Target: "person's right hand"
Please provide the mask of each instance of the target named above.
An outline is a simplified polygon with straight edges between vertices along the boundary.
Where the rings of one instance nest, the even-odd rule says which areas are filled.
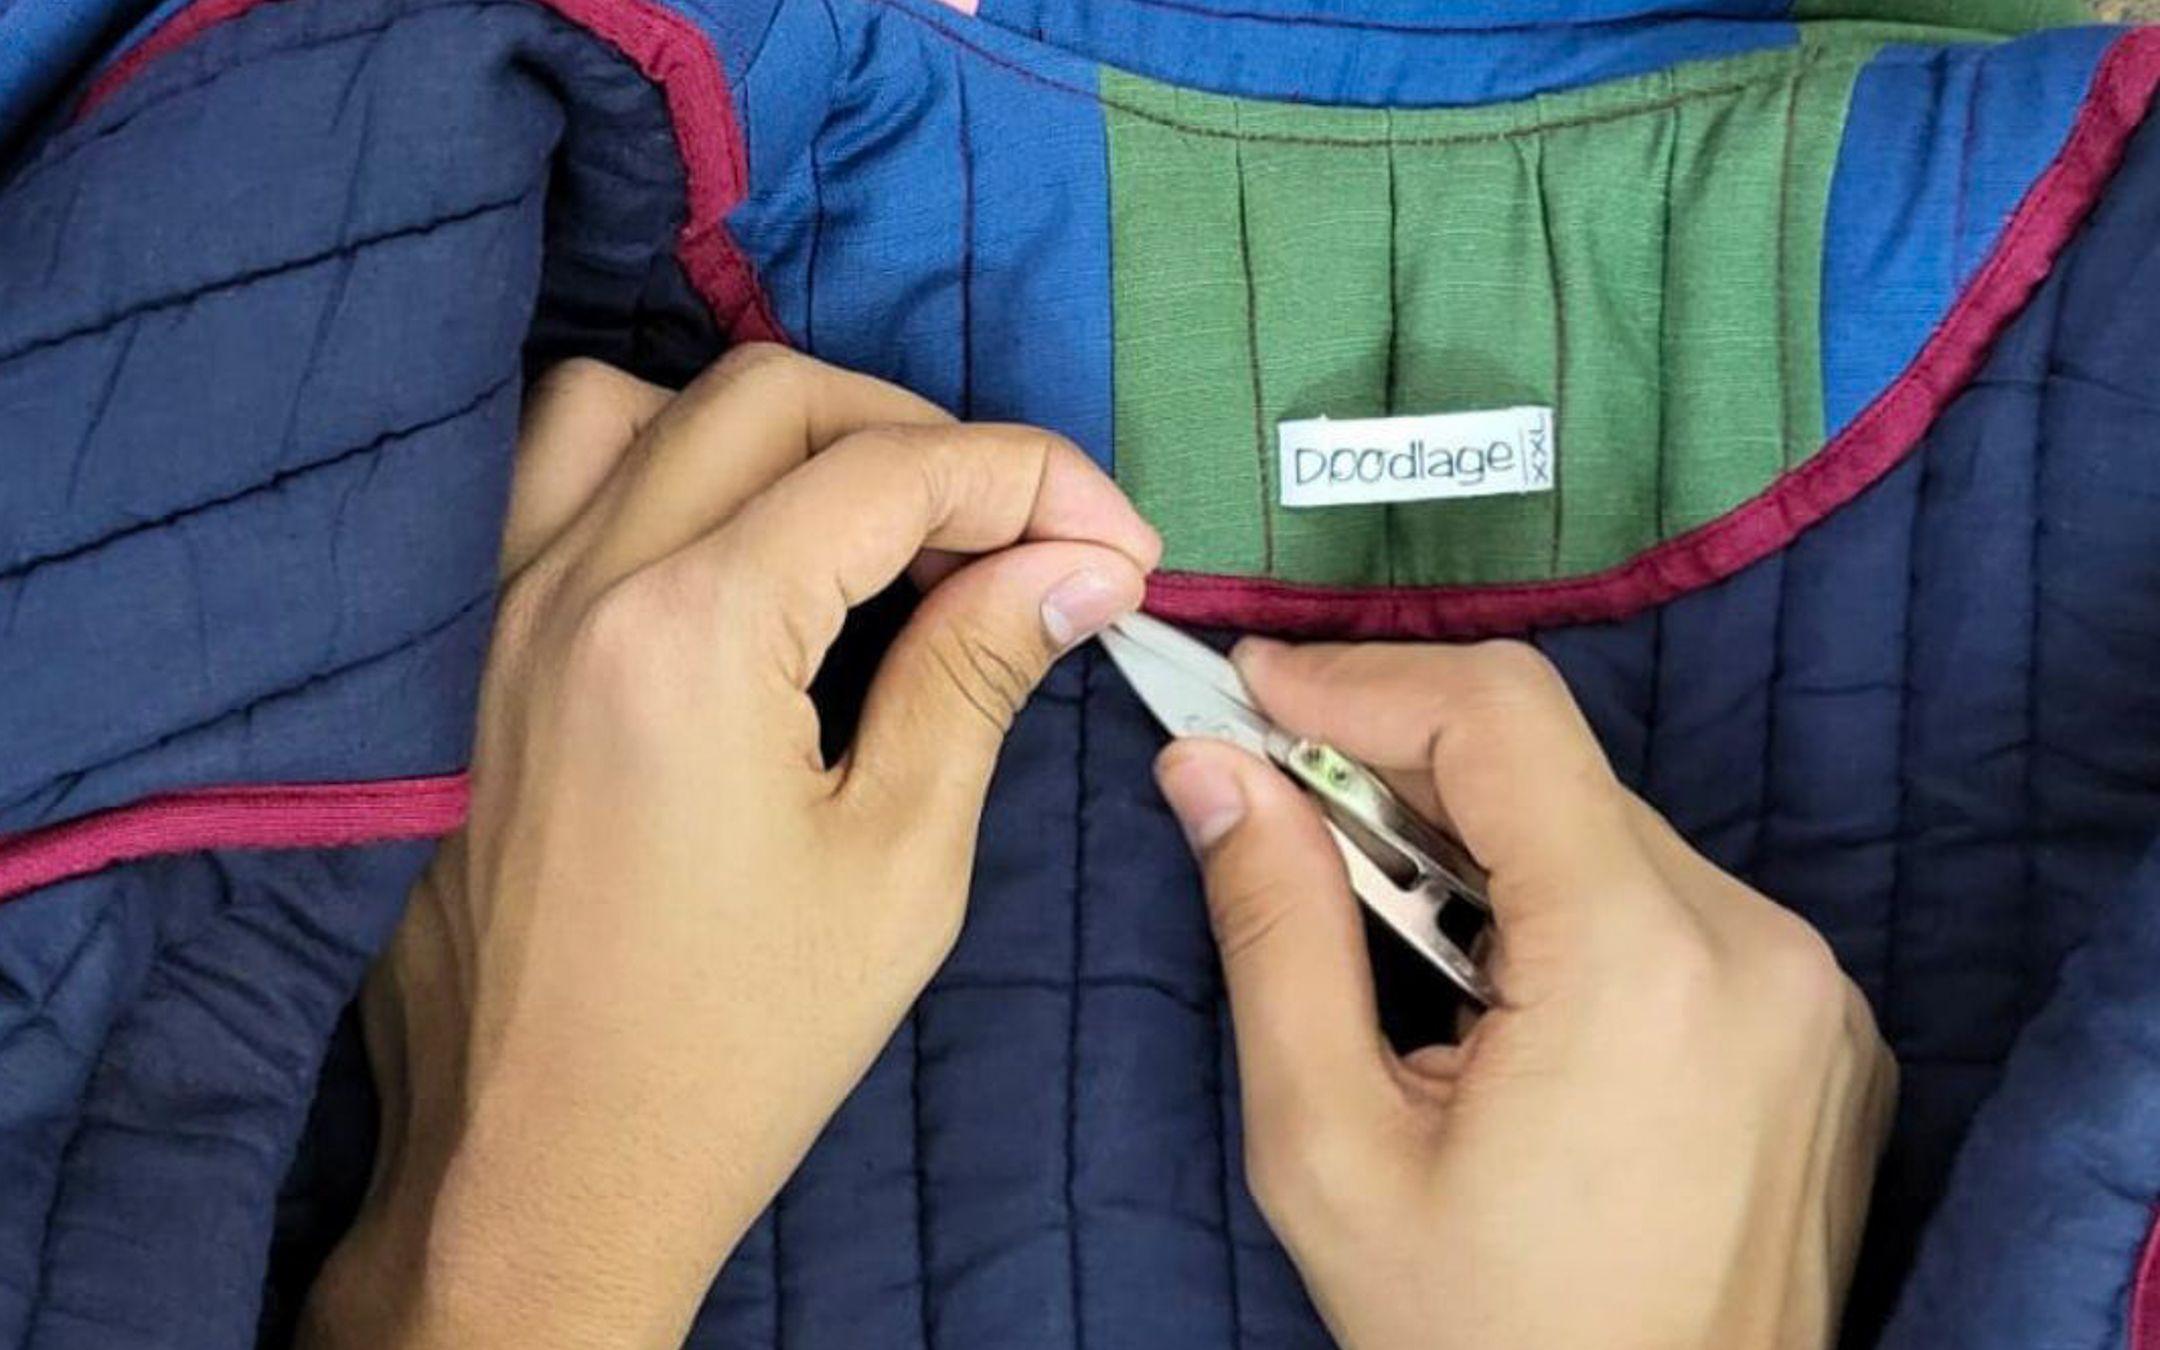
[[[1271,767],[1225,744],[1182,740],[1163,754],[1157,776],[1200,855],[1233,1010],[1252,1189],[1338,1339],[1354,1350],[1814,1350],[1832,1343],[1894,1097],[1896,1072],[1865,1002],[1809,925],[1711,865],[1615,779],[1557,673],[1524,645],[1297,647],[1247,641],[1235,656],[1258,701],[1287,729],[1324,739],[1382,770],[1415,806],[1451,824],[1491,872],[1498,938],[1490,960],[1503,1004],[1479,1018],[1462,1045],[1396,1057],[1379,1030],[1360,922],[1337,854],[1313,806]]]

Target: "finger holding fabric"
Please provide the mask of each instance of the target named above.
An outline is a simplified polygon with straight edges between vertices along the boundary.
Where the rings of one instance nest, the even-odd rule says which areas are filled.
[[[677,1343],[718,1266],[885,1042],[958,933],[982,797],[1005,727],[1056,656],[1138,602],[1160,544],[1102,473],[1063,439],[1033,429],[959,425],[905,391],[770,348],[733,356],[666,401],[627,377],[589,370],[541,391],[529,416],[504,558],[510,580],[483,684],[471,823],[441,849],[366,996],[369,1042],[385,1090],[383,1164],[359,1221],[317,1287],[308,1324],[313,1344],[516,1346]],[[807,688],[850,607],[891,582],[928,550],[962,557],[927,593],[875,677],[856,747],[827,766]]]
[[[1352,1350],[1458,1346],[1470,1350],[1794,1350],[1831,1344],[1895,1090],[1895,1070],[1865,1005],[1812,928],[1704,860],[1615,779],[1556,673],[1524,646],[1292,649],[1264,643],[1236,657],[1254,695],[1273,719],[1379,765],[1449,819],[1491,872],[1500,999],[1457,1047],[1398,1059],[1379,1036],[1356,906],[1312,805],[1269,766],[1227,745],[1181,742],[1163,754],[1158,778],[1199,854],[1231,1003],[1245,1107],[1248,1177],[1332,1330]]]

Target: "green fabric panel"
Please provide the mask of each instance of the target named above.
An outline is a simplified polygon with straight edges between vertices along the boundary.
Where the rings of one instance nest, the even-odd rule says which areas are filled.
[[[1541,153],[1534,138],[1488,138],[1455,146],[1446,157],[1400,150],[1395,157],[1397,211],[1396,412],[1555,404],[1558,387],[1557,312],[1544,215],[1538,194],[1525,189],[1536,181]],[[1557,493],[1384,507],[1395,546],[1395,581],[1412,582],[1435,578],[1480,582],[1549,575],[1552,563]],[[1483,265],[1464,269],[1457,259],[1480,259]]]
[[[1255,412],[1247,286],[1241,250],[1241,173],[1234,142],[1181,133],[1148,120],[1114,124],[1122,193],[1141,201],[1176,203],[1176,210],[1124,212],[1115,221],[1114,255],[1125,260],[1113,273],[1115,385],[1132,396],[1120,409],[1118,438],[1149,447],[1126,458],[1118,472],[1122,485],[1156,519],[1174,523],[1179,555],[1224,572],[1269,575],[1271,478],[1261,467],[1268,443]],[[1182,125],[1229,130],[1235,111],[1228,103],[1166,89],[1157,91],[1166,114]]]
[[[1818,315],[1822,220],[1853,79],[1873,42],[1813,46],[1690,65],[1593,89],[1484,108],[1394,111],[1267,104],[1181,90],[1113,71],[1101,77],[1112,167],[1117,477],[1166,536],[1167,567],[1318,583],[1476,584],[1553,578],[1601,570],[1737,506],[1823,443]],[[1275,505],[1275,426],[1283,418],[1449,412],[1520,404],[1557,406],[1558,491],[1517,497],[1293,510]]]
[[[1261,436],[1271,504],[1278,500],[1274,427],[1285,417],[1362,417],[1386,413],[1392,303],[1388,283],[1391,242],[1385,112],[1353,110],[1334,120],[1334,130],[1362,142],[1348,147],[1299,142],[1306,118],[1292,106],[1251,104],[1240,107],[1239,127],[1249,138],[1231,146],[1243,169],[1246,252],[1256,301],[1256,351],[1263,375],[1260,382]],[[1388,566],[1385,534],[1376,513],[1369,527],[1347,528],[1328,511],[1289,511],[1271,506],[1273,555],[1267,574],[1333,580],[1386,579]],[[1315,237],[1328,242],[1317,255],[1309,246]]]

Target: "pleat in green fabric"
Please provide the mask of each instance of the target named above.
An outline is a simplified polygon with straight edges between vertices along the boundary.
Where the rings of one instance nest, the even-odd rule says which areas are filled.
[[[1110,71],[1102,79],[1112,178],[1117,476],[1166,537],[1169,568],[1330,584],[1472,584],[1549,579],[1600,571],[1740,505],[1824,443],[1818,316],[1823,220],[1852,83],[1875,43],[1822,43],[1679,67],[1640,79],[1493,107],[1414,111],[1281,105],[1193,92]],[[1557,408],[1559,490],[1549,494],[1407,504],[1283,509],[1275,485],[1275,426],[1281,419],[1439,413],[1519,405]]]

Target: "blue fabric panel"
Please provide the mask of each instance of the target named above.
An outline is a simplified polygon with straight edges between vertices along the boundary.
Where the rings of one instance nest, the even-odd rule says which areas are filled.
[[[739,86],[750,67],[756,62],[780,11],[787,6],[787,0],[667,0],[668,6],[696,20],[712,39],[730,88]]]
[[[328,1031],[356,986],[369,955],[387,938],[402,894],[432,850],[416,845],[391,845],[320,856],[306,853],[215,855],[142,864],[151,877],[135,890],[138,905],[154,913],[181,891],[218,896],[216,910],[185,935],[166,930],[157,963],[103,1039],[97,1068],[63,1162],[44,1241],[42,1294],[26,1339],[40,1350],[111,1346],[116,1332],[146,1343],[243,1344],[252,1336],[277,1183],[300,1126]]]
[[[1558,7],[1457,6],[1443,19],[1381,3],[1327,7],[1164,3],[1160,0],[1103,0],[1079,6],[1053,0],[982,0],[979,18],[1165,81],[1252,97],[1399,107],[1475,104],[1514,99],[1648,73],[1673,64],[1789,45],[1797,39],[1779,0],[1741,0],[1674,13],[1675,7],[1632,4],[1569,6],[1564,20]],[[931,0],[874,0],[913,7]]]
[[[1947,1345],[1982,1350],[2021,1350],[2038,1345],[2116,1350],[2126,1346],[2128,1285],[2153,1219],[2160,1165],[2160,978],[2160,848],[2108,904],[2093,940],[2063,970],[2063,992],[2023,1033],[2000,1090],[1977,1119],[1950,1191],[1883,1345],[1885,1350],[1930,1350]]]
[[[729,217],[729,230],[755,264],[770,307],[795,346],[816,350],[810,319],[816,291],[812,270],[823,242],[816,141],[841,69],[842,39],[830,2],[780,4],[753,68],[733,89],[750,169],[751,192]]]
[[[1826,224],[1822,321],[1826,424],[1835,435],[1910,365],[1969,278],[1986,260],[2010,215],[2066,138],[2098,60],[2120,29],[2096,28],[2053,30],[1991,46],[1890,46],[1862,71],[1854,90]]]
[[[1012,61],[1015,40],[991,28],[972,28],[966,41],[954,40],[939,16],[875,4],[797,4],[783,7],[741,94],[756,191],[731,219],[737,237],[756,261],[778,317],[805,348],[829,360],[895,379],[964,416],[994,420],[1022,416],[1065,433],[1107,465],[1110,452],[1110,305],[1105,148],[1092,66],[1057,52],[1031,52],[1033,70],[1068,88],[1047,86]],[[803,92],[830,87],[829,105]]]
[[[53,888],[5,914],[10,967],[32,951],[65,958],[8,985],[0,1017],[0,1051],[10,1064],[9,1091],[0,1095],[0,1156],[11,1185],[0,1213],[0,1338],[42,1350],[122,1344],[233,1345],[251,1341],[278,1180],[302,1121],[327,1033],[400,909],[398,901],[430,851],[425,845],[387,845],[330,855],[233,853],[141,862]]]

